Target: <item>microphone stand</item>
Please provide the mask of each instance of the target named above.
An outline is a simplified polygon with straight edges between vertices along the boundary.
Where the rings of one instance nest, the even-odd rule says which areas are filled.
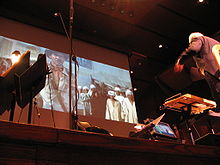
[[[73,44],[72,46],[73,40],[72,34],[73,28],[73,24],[74,8],[74,4],[73,0],[69,0],[69,32],[70,46],[69,63],[69,114],[70,128],[77,129],[78,114],[77,105],[77,74],[76,69],[77,71],[76,62],[76,57],[73,51]],[[75,64],[75,98],[74,100],[75,104],[73,110],[73,114],[72,111],[72,81],[72,60],[74,60]]]

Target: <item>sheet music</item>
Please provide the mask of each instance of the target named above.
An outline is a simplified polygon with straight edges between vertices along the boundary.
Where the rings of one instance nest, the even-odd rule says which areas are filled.
[[[183,111],[187,111],[190,105],[191,110],[191,114],[197,114],[201,113],[205,110],[215,108],[216,106],[216,102],[203,98],[189,94],[185,94],[178,97],[172,97],[174,98],[167,101],[162,105],[166,107],[166,108],[175,109],[179,110],[180,112]]]

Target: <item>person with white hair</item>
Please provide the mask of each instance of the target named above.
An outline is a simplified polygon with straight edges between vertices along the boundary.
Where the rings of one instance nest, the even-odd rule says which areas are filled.
[[[134,98],[133,92],[131,90],[127,89],[125,93],[126,94],[126,98],[125,96],[122,106],[122,107],[124,114],[124,120],[125,122],[134,123],[138,123],[138,119],[136,109]]]
[[[217,105],[215,109],[212,111],[220,112],[220,82],[219,77],[220,79],[219,62],[217,57],[213,54],[212,50],[215,45],[219,44],[220,43],[216,40],[207,36],[204,36],[202,33],[196,32],[189,34],[189,45],[181,54],[177,60],[173,70],[176,72],[181,72],[184,68],[184,63],[187,58],[191,56],[192,56],[195,62],[197,67],[191,67],[190,70],[191,77],[193,81],[202,80],[200,79],[205,79],[208,84],[213,98]]]
[[[115,92],[110,90],[109,92],[108,90],[108,97],[109,97],[106,102],[106,110],[105,119],[110,120],[121,121],[121,105],[119,101],[115,99]]]

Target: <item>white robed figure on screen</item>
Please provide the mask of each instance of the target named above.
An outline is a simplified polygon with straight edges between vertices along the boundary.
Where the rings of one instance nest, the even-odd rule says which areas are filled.
[[[127,91],[126,89],[126,97],[124,98],[122,107],[124,114],[124,118],[125,122],[134,123],[138,123],[138,119],[136,109],[134,98],[133,92],[132,91],[128,89]]]
[[[115,92],[113,91],[108,91],[108,97],[109,97],[106,102],[106,112],[105,119],[118,121],[122,121],[121,116],[121,105],[119,101],[114,98],[115,96]]]

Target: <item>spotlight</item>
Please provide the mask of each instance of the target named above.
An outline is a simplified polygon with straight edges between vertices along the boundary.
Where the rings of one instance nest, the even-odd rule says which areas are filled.
[[[208,0],[198,0],[196,1],[198,5],[207,5],[209,3]]]
[[[21,55],[19,51],[17,50],[16,50],[13,52],[12,53],[10,57],[12,64],[12,65],[19,62]]]
[[[162,48],[164,46],[161,44],[157,47]]]
[[[57,12],[53,14],[55,15],[53,16],[57,17],[61,14]]]
[[[205,1],[203,0],[198,0],[198,3],[203,3]]]

